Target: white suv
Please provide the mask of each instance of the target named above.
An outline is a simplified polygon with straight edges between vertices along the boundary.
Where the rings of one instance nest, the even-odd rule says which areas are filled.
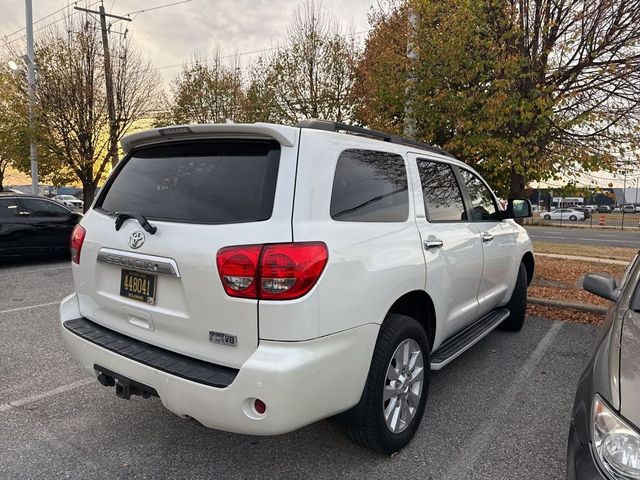
[[[306,121],[295,127],[264,124],[199,125],[154,129],[126,137],[121,143],[126,154],[72,236],[72,267],[76,292],[62,301],[60,312],[63,336],[74,356],[106,386],[115,386],[118,397],[157,395],[168,410],[212,428],[255,435],[278,435],[343,412],[351,435],[360,444],[382,454],[396,452],[409,442],[418,427],[425,407],[430,371],[440,369],[498,326],[518,331],[524,322],[527,288],[535,270],[531,243],[525,230],[510,218],[529,216],[532,208],[527,200],[510,200],[504,212],[491,190],[475,171],[438,149],[377,132],[324,121]]]

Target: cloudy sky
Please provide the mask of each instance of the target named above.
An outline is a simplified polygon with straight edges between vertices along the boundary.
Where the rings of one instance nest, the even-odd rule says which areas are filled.
[[[105,0],[106,11],[117,15],[121,15],[145,9],[149,11],[133,14],[133,22],[118,22],[114,28],[121,29],[127,26],[137,48],[142,50],[159,70],[166,82],[179,73],[179,65],[196,53],[210,56],[217,46],[224,54],[251,52],[272,47],[283,40],[292,13],[301,2],[297,0],[196,0],[160,9],[150,10],[155,7],[176,2],[180,0]],[[323,10],[330,11],[345,28],[357,33],[368,30],[367,15],[373,5],[377,5],[377,0],[322,0],[321,5]],[[0,0],[0,43],[12,42],[16,45],[24,45],[24,28],[25,21],[24,2],[19,0]],[[33,16],[34,22],[72,3],[67,0],[33,0]],[[64,12],[60,11],[34,25],[35,30],[61,18]],[[249,63],[256,55],[241,55],[243,65]],[[93,9],[97,9],[100,3],[95,0],[87,0]],[[78,1],[78,5],[84,6],[85,1]]]

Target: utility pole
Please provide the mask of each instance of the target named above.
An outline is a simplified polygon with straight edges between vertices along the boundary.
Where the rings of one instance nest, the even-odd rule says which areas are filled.
[[[131,22],[131,18],[113,15],[105,13],[104,5],[101,4],[98,11],[82,8],[75,6],[73,9],[99,15],[101,26],[104,57],[105,83],[106,89],[107,103],[109,122],[109,157],[111,157],[111,164],[113,168],[118,164],[118,120],[116,117],[114,92],[113,89],[113,81],[106,18],[108,17]]]
[[[35,196],[39,194],[38,173],[37,142],[35,132],[35,86],[36,82],[35,73],[34,43],[33,34],[32,0],[25,0],[26,28],[27,53],[24,59],[27,67],[28,96],[29,98],[29,117],[30,139],[30,156],[32,183],[32,192]]]
[[[409,64],[409,77],[405,93],[405,109],[404,126],[403,131],[404,135],[415,140],[416,130],[415,101],[413,97],[415,94],[415,87],[417,80],[413,72],[417,58],[417,54],[415,48],[416,35],[418,24],[418,17],[414,9],[411,5],[409,8],[408,20],[407,45],[406,53]]]

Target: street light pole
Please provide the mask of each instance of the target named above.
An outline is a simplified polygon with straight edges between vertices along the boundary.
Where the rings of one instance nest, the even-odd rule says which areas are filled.
[[[35,68],[34,47],[33,30],[32,7],[32,0],[25,0],[26,25],[27,53],[26,57],[29,103],[30,150],[31,173],[32,179],[32,191],[34,195],[39,195],[38,174],[38,168],[37,147],[35,131]]]

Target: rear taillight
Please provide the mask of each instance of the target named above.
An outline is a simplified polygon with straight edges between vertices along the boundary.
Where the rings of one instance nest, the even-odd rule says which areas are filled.
[[[227,294],[234,297],[274,300],[288,300],[298,298],[306,294],[317,282],[327,262],[328,254],[326,244],[319,242],[277,244],[228,247],[221,249],[217,255],[218,269],[223,286]]]
[[[77,224],[72,231],[70,243],[71,259],[74,264],[79,264],[82,247],[85,238],[86,232],[85,228]]]
[[[258,298],[257,293],[258,292],[257,279],[258,264],[263,247],[260,245],[247,245],[249,246],[230,247],[224,248],[218,251],[217,258],[217,264],[222,283],[227,294],[234,297],[249,298]]]
[[[260,298],[277,300],[282,299],[292,299],[300,297],[307,293],[315,284],[319,278],[326,264],[328,256],[327,248],[325,243],[298,243],[266,245],[263,250],[260,263]]]

